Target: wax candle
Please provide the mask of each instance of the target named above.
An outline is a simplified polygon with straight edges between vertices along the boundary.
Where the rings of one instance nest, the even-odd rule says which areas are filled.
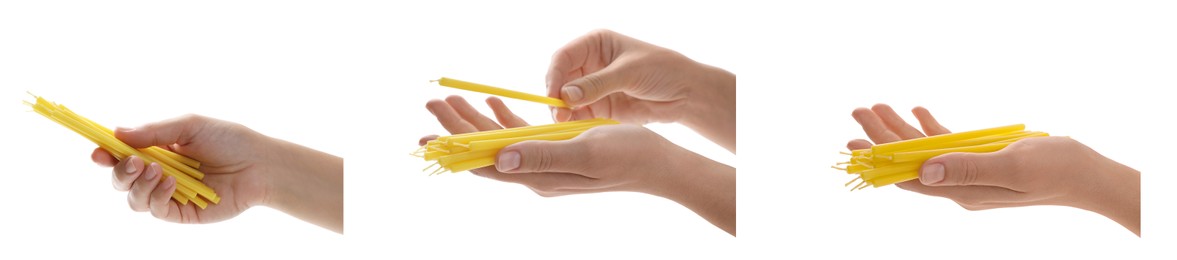
[[[475,83],[452,79],[444,77],[433,81],[438,83],[443,86],[460,89],[517,99],[545,104],[556,107],[568,107],[566,103],[562,100],[555,98],[537,95],[506,89]]]

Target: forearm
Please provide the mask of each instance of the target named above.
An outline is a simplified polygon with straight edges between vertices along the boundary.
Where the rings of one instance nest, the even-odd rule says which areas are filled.
[[[693,153],[688,152],[691,156],[678,157],[680,161],[674,162],[675,167],[670,168],[667,180],[664,181],[662,186],[655,190],[652,194],[672,200],[688,208],[714,225],[735,236],[736,232],[736,172],[734,168]]]
[[[1111,165],[1105,170],[1100,172],[1102,179],[1099,191],[1090,193],[1090,197],[1080,207],[1100,214],[1116,222],[1137,235],[1141,235],[1140,172],[1131,168],[1109,160]]]
[[[699,63],[700,73],[693,73],[697,78],[692,81],[699,83],[695,88],[700,90],[692,93],[690,114],[684,119],[683,124],[691,128],[713,142],[719,144],[735,154],[736,148],[736,75],[722,69]]]
[[[278,165],[271,178],[273,193],[267,202],[267,206],[277,209],[300,219],[340,233],[344,231],[343,202],[343,159],[335,156],[285,141],[276,140],[280,149],[272,152],[278,155],[273,161]]]

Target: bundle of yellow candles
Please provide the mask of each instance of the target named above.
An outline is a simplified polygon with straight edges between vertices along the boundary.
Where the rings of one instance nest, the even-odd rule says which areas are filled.
[[[603,125],[618,124],[619,122],[608,119],[590,119],[551,124],[477,132],[440,137],[419,148],[413,155],[436,162],[422,170],[427,171],[434,167],[439,166],[430,175],[448,172],[459,172],[494,165],[497,153],[503,148],[515,143],[531,140],[554,141],[572,139],[588,129]],[[545,104],[556,107],[568,107],[566,103],[559,99],[458,80],[443,77],[440,79],[431,81],[443,86]]]
[[[850,190],[859,190],[869,186],[878,187],[919,178],[919,169],[925,161],[939,155],[956,152],[984,153],[998,151],[1012,143],[1025,138],[1048,136],[1046,132],[1026,131],[1023,124],[1011,125],[971,131],[932,136],[876,145],[867,149],[854,150],[849,153],[842,152],[842,154],[851,156],[849,161],[839,163],[831,167],[859,176],[844,185],[849,186],[857,181],[860,182]]]
[[[494,130],[440,137],[419,148],[413,155],[424,158],[425,161],[437,161],[422,170],[427,171],[436,166],[440,166],[429,175],[447,172],[459,172],[494,165],[495,157],[502,148],[522,141],[535,140],[554,141],[571,139],[591,128],[604,125],[616,124],[620,122],[608,119],[590,119],[551,124]]]
[[[198,170],[200,163],[195,160],[162,148],[153,146],[141,149],[135,149],[116,138],[113,131],[75,113],[64,106],[46,100],[38,96],[33,95],[36,99],[36,103],[22,102],[33,108],[35,112],[83,136],[107,151],[117,159],[122,160],[132,155],[139,157],[147,164],[155,162],[161,166],[164,175],[174,177],[177,185],[175,191],[171,196],[176,201],[185,205],[190,202],[203,209],[208,206],[208,202],[219,203],[220,199],[212,189],[201,182],[205,175]]]

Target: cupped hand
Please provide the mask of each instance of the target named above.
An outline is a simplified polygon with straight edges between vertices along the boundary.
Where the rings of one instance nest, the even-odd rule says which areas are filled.
[[[524,141],[505,147],[497,153],[495,165],[471,170],[476,175],[501,181],[522,184],[538,194],[545,197],[614,191],[629,191],[646,193],[667,198],[680,203],[727,232],[735,235],[735,169],[679,147],[644,127],[624,124],[594,127],[571,139],[562,141]],[[487,102],[494,112],[498,122],[482,115],[461,97],[452,96],[442,100],[433,100],[427,103],[427,108],[450,133],[456,134],[524,126],[528,124],[516,116],[498,98],[490,97]],[[430,135],[419,139],[419,146],[438,136]]]
[[[1139,235],[1139,172],[1107,158],[1076,140],[1066,137],[1041,137],[1020,140],[999,151],[990,153],[949,153],[927,160],[921,168],[920,179],[896,184],[901,188],[928,195],[949,198],[965,208],[972,210],[1039,205],[1061,205],[1084,209],[1105,215]],[[870,109],[860,108],[855,110],[853,116],[876,144],[923,137],[924,133],[935,135],[950,133],[925,108],[917,107],[912,111],[921,125],[923,133],[908,124],[888,105],[879,104]],[[851,149],[865,149],[871,147],[871,142],[859,139],[852,141],[846,146]]]
[[[523,184],[541,196],[555,196],[571,194],[619,190],[646,191],[644,185],[651,174],[625,174],[627,167],[635,172],[652,173],[663,172],[652,168],[658,167],[649,162],[665,161],[673,154],[651,151],[637,151],[644,149],[654,150],[666,146],[669,142],[643,127],[628,125],[594,127],[571,140],[554,142],[522,142],[505,148],[498,153],[495,166],[472,170],[473,174],[501,181]],[[484,116],[461,97],[452,96],[443,100],[434,100],[427,103],[427,107],[451,134],[458,134],[525,126],[529,125],[510,111],[497,97],[487,98],[487,103],[495,113],[498,122]],[[602,164],[598,161],[582,160],[592,159],[608,160],[594,154],[607,154],[617,161]],[[431,135],[418,140],[421,145],[437,136]],[[650,158],[646,161],[632,155],[643,155]],[[618,150],[630,150],[623,153]]]

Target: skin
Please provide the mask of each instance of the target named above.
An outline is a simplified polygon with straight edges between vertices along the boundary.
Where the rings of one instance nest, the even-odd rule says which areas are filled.
[[[615,191],[641,192],[670,199],[683,205],[730,234],[735,235],[736,223],[736,176],[734,168],[714,161],[673,144],[650,130],[636,125],[615,125],[593,128],[572,139],[564,141],[525,141],[507,147],[500,151],[495,166],[471,170],[475,175],[506,182],[522,184],[543,197]],[[494,111],[497,122],[479,113],[461,97],[451,96],[444,100],[430,100],[426,107],[450,133],[457,134],[525,126],[529,125],[510,111],[499,98],[489,97],[486,102]],[[419,146],[438,136],[432,135],[419,139]]]
[[[736,76],[730,72],[694,61],[677,52],[657,46],[609,30],[598,30],[574,40],[557,51],[553,56],[547,76],[548,96],[562,99],[573,108],[553,108],[553,118],[559,122],[595,118],[609,118],[623,122],[641,125],[652,122],[681,123],[732,152],[736,151]]]
[[[1098,213],[1118,223],[1135,234],[1140,236],[1140,172],[1103,156],[1080,142],[1067,137],[1040,137],[1020,140],[997,152],[989,153],[949,153],[927,160],[921,168],[920,179],[896,184],[900,188],[923,194],[951,199],[966,209],[973,210],[1040,205],[1057,205],[1074,207]],[[926,108],[916,107],[912,111],[922,127],[923,132],[904,122],[892,108],[883,103],[870,108],[858,108],[852,114],[872,141],[879,144],[922,137],[951,133],[948,129],[939,124]],[[847,147],[853,150],[870,148],[873,143],[860,139],[849,141]]]
[[[142,158],[132,156],[120,161],[101,148],[95,149],[92,155],[93,162],[106,167],[112,167],[112,180],[115,190],[128,191],[128,203],[132,209],[139,212],[148,211],[157,218],[176,223],[211,223],[229,219],[254,206],[265,206],[277,209],[303,220],[339,233],[343,233],[343,162],[341,158],[292,143],[265,136],[238,124],[195,115],[189,115],[129,129],[120,128],[115,131],[116,137],[132,147],[141,148],[153,146],[162,147],[202,162],[199,170],[206,174],[203,182],[215,190],[222,200],[219,204],[211,204],[205,209],[200,209],[193,204],[183,205],[169,198],[176,186],[174,177],[163,177],[161,167],[154,163],[144,165]]]

